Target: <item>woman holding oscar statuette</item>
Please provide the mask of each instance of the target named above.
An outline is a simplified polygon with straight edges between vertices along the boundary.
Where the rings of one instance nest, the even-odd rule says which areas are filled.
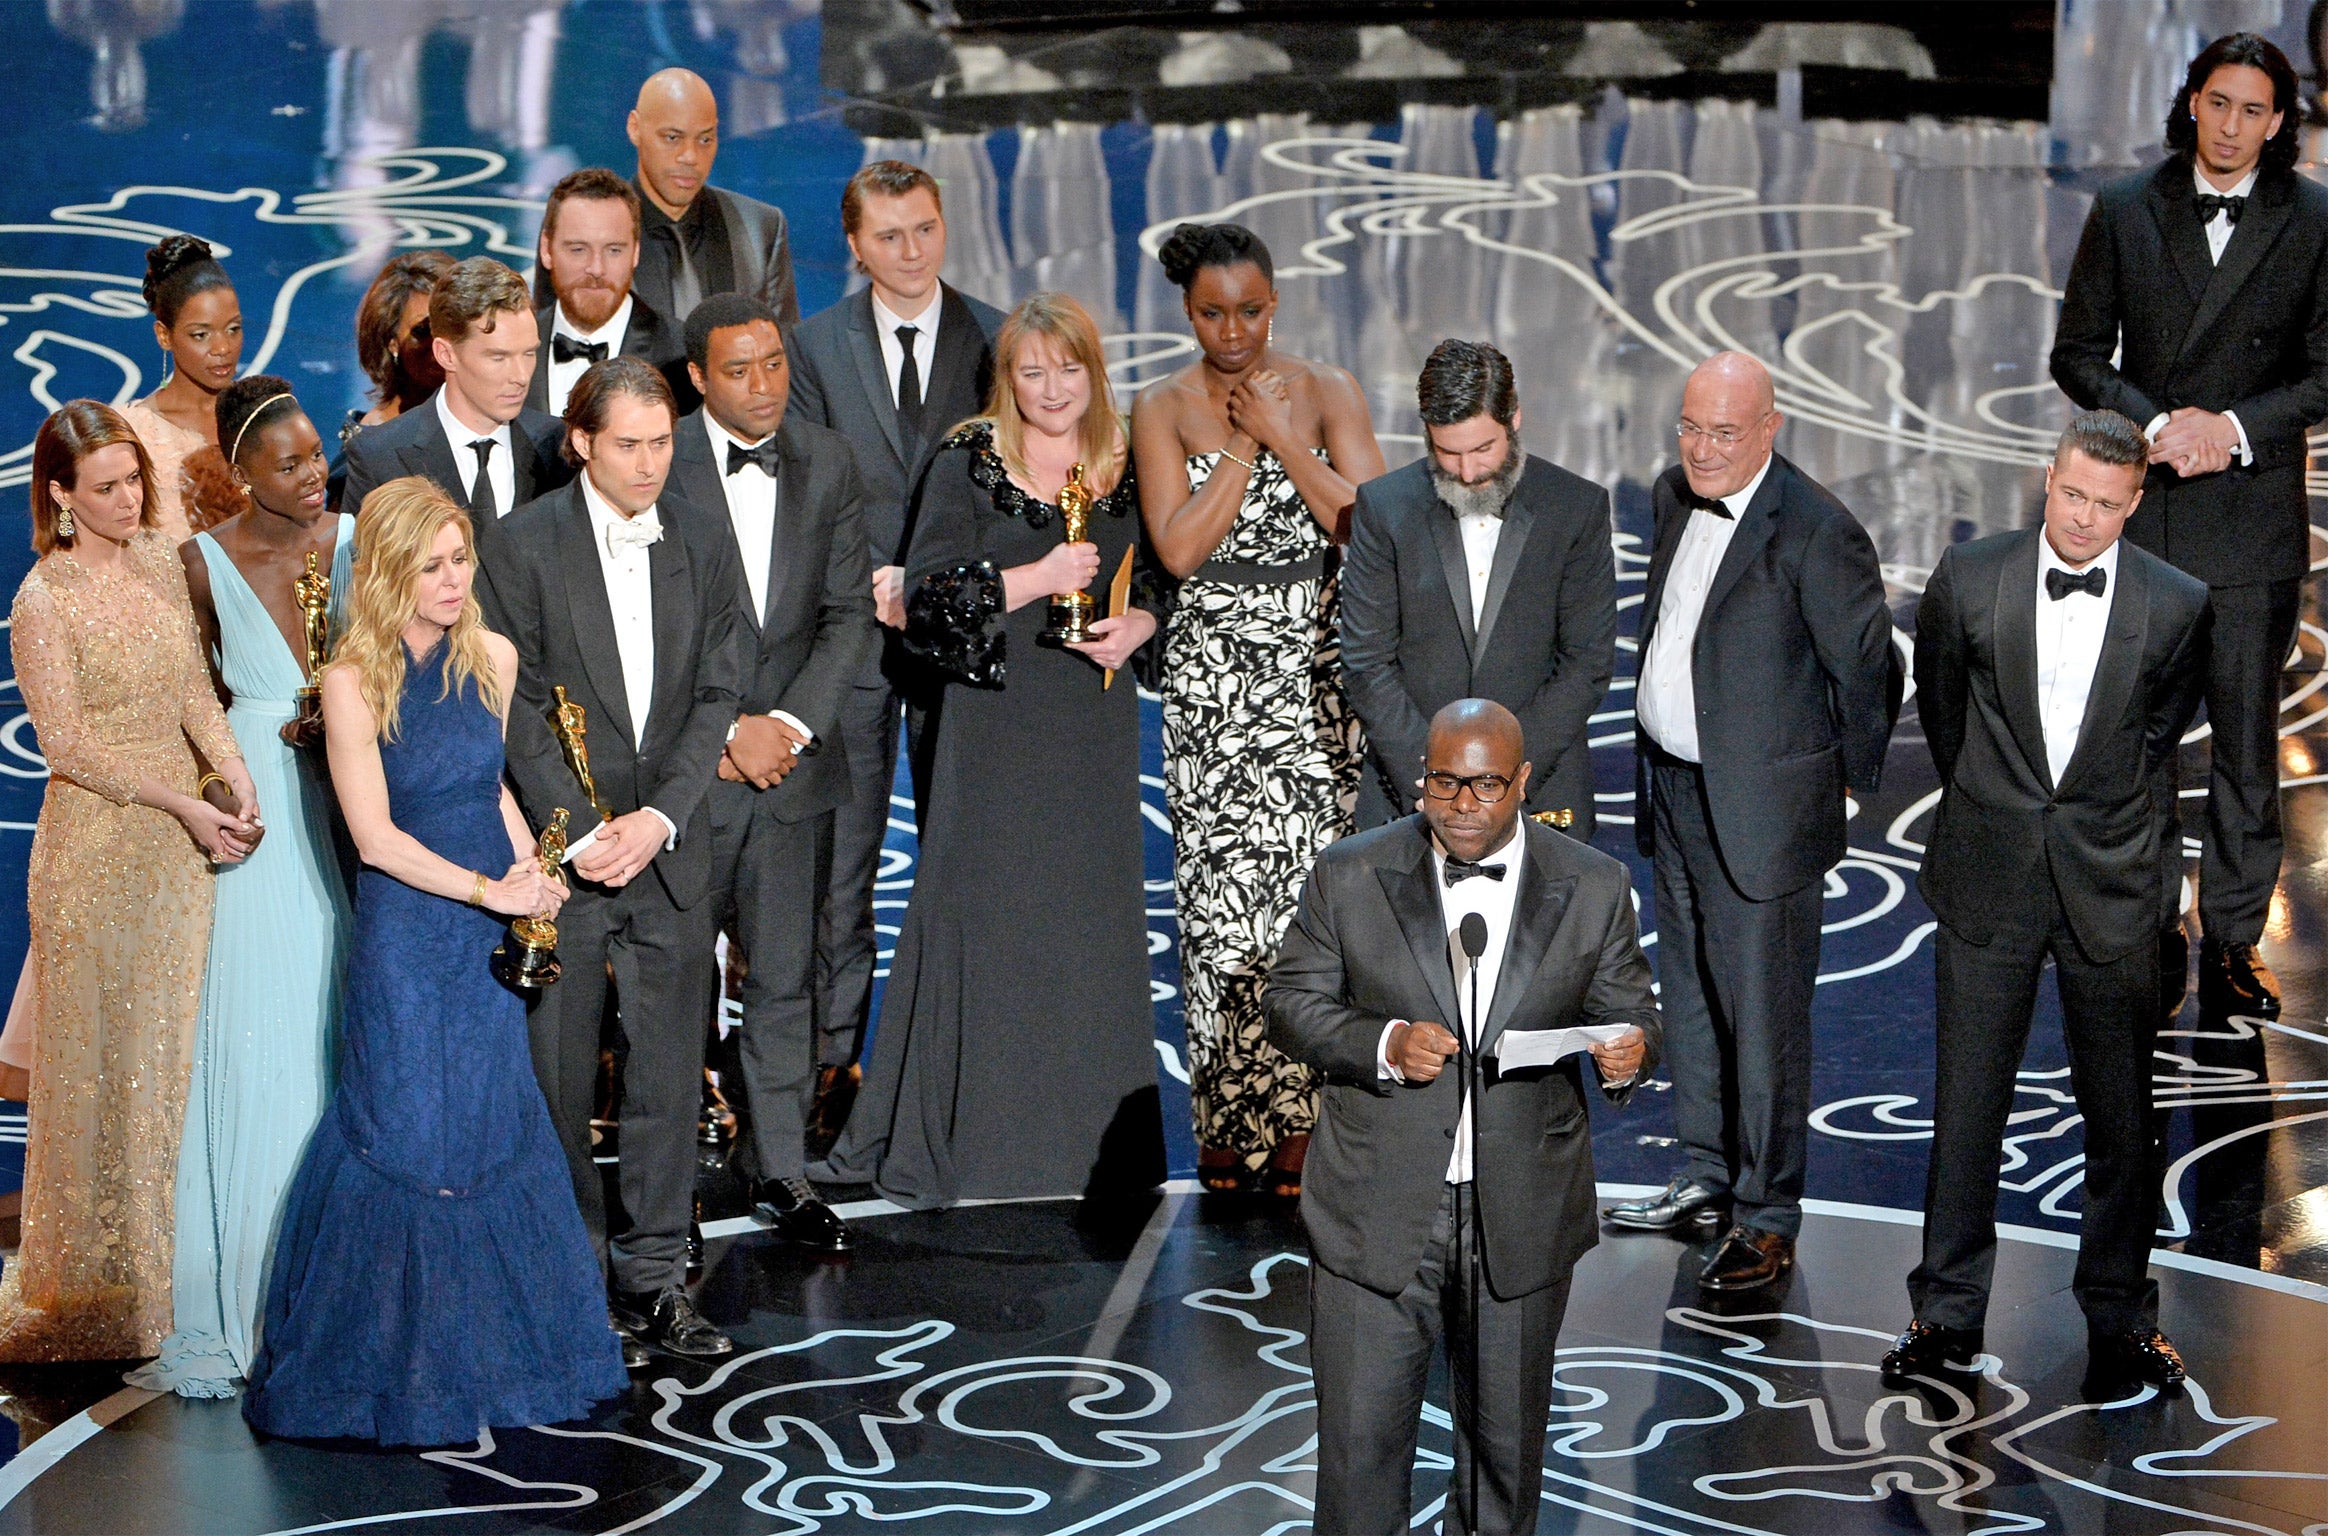
[[[1161,574],[1147,563],[1124,432],[1112,403],[1095,325],[1072,298],[1041,293],[1024,301],[1001,328],[987,412],[949,434],[924,473],[905,561],[906,642],[944,674],[919,870],[890,971],[863,1089],[838,1145],[811,1177],[871,1182],[896,1203],[925,1209],[971,1198],[1076,1195],[1156,1184],[1164,1170],[1149,980],[1136,685],[1124,670],[1154,637],[1164,603]],[[1067,593],[1090,596],[1089,639],[1042,643]],[[1082,541],[1063,541],[1070,505],[1086,502]]]
[[[352,1437],[400,1446],[469,1443],[486,1427],[572,1420],[626,1385],[619,1344],[606,1324],[604,1292],[530,1058],[522,1003],[488,969],[509,917],[556,913],[565,887],[543,875],[533,838],[502,781],[504,720],[517,663],[514,646],[484,628],[472,592],[474,545],[467,515],[424,478],[382,484],[359,511],[346,624],[321,681],[330,773],[363,866],[356,889],[337,1089],[312,1138],[286,1198],[244,1414],[260,1432],[293,1437]]]
[[[282,378],[260,375],[238,380],[219,395],[219,431],[235,481],[249,492],[251,509],[189,540],[180,550],[199,633],[260,799],[270,810],[269,834],[242,864],[220,873],[177,1178],[173,1327],[158,1361],[130,1375],[132,1385],[197,1397],[232,1397],[251,1366],[268,1259],[285,1190],[328,1098],[349,906],[329,821],[330,792],[315,753],[296,750],[284,740],[310,676],[308,596],[327,630],[344,610],[353,554],[353,519],[325,511],[326,460],[320,436]]]
[[[258,840],[259,799],[201,658],[179,560],[161,533],[149,456],[128,423],[111,408],[85,399],[64,405],[39,428],[30,463],[35,564],[13,601],[11,644],[20,689],[51,774],[33,841],[28,879],[30,1003],[34,1029],[20,1252],[0,1272],[0,1361],[137,1358],[154,1354],[170,1329],[173,1183],[214,897],[210,865],[240,861]],[[206,778],[220,781],[224,808],[199,797]]]

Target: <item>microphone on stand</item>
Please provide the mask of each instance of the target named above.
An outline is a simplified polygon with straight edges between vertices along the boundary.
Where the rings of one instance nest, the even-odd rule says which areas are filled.
[[[1469,1125],[1470,1198],[1461,1202],[1457,1213],[1458,1233],[1467,1255],[1470,1331],[1472,1335],[1473,1366],[1467,1432],[1471,1506],[1465,1514],[1465,1529],[1478,1530],[1479,1446],[1482,1385],[1480,1365],[1480,1252],[1481,1228],[1478,1200],[1481,1071],[1479,1046],[1484,1037],[1484,1021],[1480,1018],[1478,967],[1488,945],[1488,931],[1484,916],[1471,912],[1460,921],[1457,937],[1469,969],[1469,1015],[1464,1048],[1466,1101]],[[1467,1237],[1462,1223],[1467,1205],[1471,1224]],[[1464,1186],[1458,1185],[1459,1201]]]

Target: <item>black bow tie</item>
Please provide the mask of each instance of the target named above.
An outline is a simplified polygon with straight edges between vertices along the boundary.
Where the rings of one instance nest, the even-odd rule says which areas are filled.
[[[1476,876],[1483,876],[1499,882],[1506,877],[1507,867],[1504,863],[1469,862],[1450,855],[1444,861],[1443,879],[1446,887],[1452,887],[1464,880]]]
[[[586,343],[562,333],[553,333],[551,348],[554,362],[563,363],[581,360],[594,364],[604,361],[609,355],[609,346],[601,341]]]
[[[1698,494],[1684,482],[1680,489],[1680,499],[1686,510],[1702,510],[1716,517],[1726,520],[1734,520],[1734,514],[1722,500]]]
[[[778,475],[780,457],[776,438],[772,435],[756,447],[747,448],[731,442],[726,449],[725,476],[733,476],[749,464],[756,464],[772,479]]]
[[[2106,571],[2097,565],[2079,575],[2058,569],[2048,569],[2045,574],[2045,584],[2050,599],[2058,601],[2075,592],[2083,592],[2097,598],[2102,597],[2106,589]]]
[[[2247,198],[2243,196],[2228,196],[2200,193],[2195,196],[2195,205],[2203,225],[2211,222],[2218,213],[2225,216],[2230,224],[2235,225],[2239,222]]]

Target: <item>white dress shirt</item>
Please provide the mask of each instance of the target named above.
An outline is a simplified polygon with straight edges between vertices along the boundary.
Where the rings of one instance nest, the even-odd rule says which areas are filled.
[[[2056,600],[2047,592],[2046,573],[2055,570],[2083,574],[2063,561],[2040,531],[2038,572],[2035,590],[2037,693],[2049,773],[2057,789],[2074,753],[2118,588],[2117,569],[2119,546],[2115,541],[2084,569],[2105,572],[2105,590],[2100,597],[2077,591]]]
[[[2211,261],[2218,265],[2236,227],[2226,211],[2218,213],[2203,225]],[[2259,175],[2253,169],[2228,192],[2219,195],[2194,162],[2192,169],[2195,191],[2200,194],[2244,198],[2251,197]],[[2233,425],[2238,437],[2236,458],[2243,466],[2252,464],[2252,451],[2247,435],[2235,411],[2222,412]],[[2144,428],[2145,436],[2154,439],[2170,418],[2170,413],[2162,411],[2156,414]]]
[[[1464,548],[1475,633],[1483,613],[1490,578],[1504,520],[1500,514],[1471,513],[1456,516]]]
[[[616,548],[609,542],[609,529],[652,519],[659,530],[659,515],[654,508],[627,520],[598,491],[585,472],[578,477],[591,524],[592,537],[612,616],[635,748],[643,743],[644,728],[653,702],[655,650],[650,552],[644,544]],[[650,804],[644,807],[666,825],[666,849],[675,846],[678,831],[670,816]],[[596,839],[597,827],[569,845],[568,862],[579,855]]]
[[[1449,887],[1444,881],[1446,854],[1432,837],[1432,878],[1437,888],[1461,1017],[1450,1023],[1469,1050],[1478,1039],[1483,1020],[1493,1012],[1496,985],[1507,944],[1519,881],[1523,876],[1524,828],[1516,823],[1508,840],[1478,862],[1505,869],[1502,880],[1474,874]],[[1459,1184],[1471,1181],[1471,1105],[1466,1092],[1446,1173],[1446,1182]],[[1488,939],[1477,965],[1477,1016],[1472,1015],[1472,963],[1464,953],[1458,936],[1464,918],[1475,913],[1484,918]],[[1377,1041],[1378,1077],[1404,1082],[1404,1077],[1388,1058],[1390,1030],[1409,1021],[1392,1020]],[[1448,1061],[1445,1071],[1464,1073],[1466,1061],[1460,1056]]]
[[[762,624],[766,623],[768,588],[771,575],[778,486],[777,478],[748,461],[731,473],[727,470],[729,446],[747,450],[759,447],[759,443],[747,443],[725,430],[707,409],[701,413],[742,562],[753,609]],[[812,742],[816,734],[793,714],[780,709],[766,712]],[[727,739],[734,740],[732,725]],[[801,746],[793,744],[795,756]]]
[[[473,443],[486,436],[496,444],[488,457],[488,476],[493,489],[496,518],[507,516],[516,506],[515,470],[510,425],[502,422],[489,434],[478,434],[456,418],[447,404],[451,385],[441,386],[434,396],[434,405],[449,442],[464,497],[473,502],[477,460]]]
[[[561,304],[554,306],[553,336],[563,335],[585,344],[604,344],[609,358],[620,354],[634,306],[633,296],[626,294],[619,307],[607,321],[594,331],[584,332],[571,322]],[[552,353],[546,383],[546,409],[549,414],[562,416],[571,390],[591,364],[583,357],[560,363]],[[551,346],[551,341],[544,339],[545,350]]]
[[[1648,653],[1640,664],[1635,707],[1638,728],[1662,749],[1689,762],[1701,762],[1693,668],[1694,643],[1708,594],[1741,518],[1770,470],[1769,458],[1741,490],[1720,499],[1733,515],[1726,519],[1702,508],[1692,508],[1665,580]]]
[[[901,326],[912,325],[918,330],[914,340],[914,356],[925,403],[935,362],[935,347],[943,294],[942,285],[934,285],[923,312],[917,316],[901,316],[890,310],[876,294],[870,298],[893,408],[896,404],[905,353],[895,331]]]

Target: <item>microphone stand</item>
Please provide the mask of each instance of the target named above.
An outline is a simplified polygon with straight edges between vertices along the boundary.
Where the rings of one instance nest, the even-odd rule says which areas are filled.
[[[1485,924],[1476,915],[1467,918],[1459,933],[1469,964],[1470,1037],[1465,1048],[1465,1083],[1468,1112],[1469,1200],[1459,1200],[1458,1225],[1467,1256],[1470,1346],[1473,1357],[1467,1440],[1470,1506],[1464,1517],[1466,1536],[1478,1536],[1481,1397],[1481,1243],[1483,1227],[1479,1205],[1481,1091],[1483,1075],[1480,1047],[1484,1040],[1484,1019],[1480,1017],[1478,967],[1485,950]],[[1466,1206],[1472,1224],[1466,1236],[1460,1229]]]

